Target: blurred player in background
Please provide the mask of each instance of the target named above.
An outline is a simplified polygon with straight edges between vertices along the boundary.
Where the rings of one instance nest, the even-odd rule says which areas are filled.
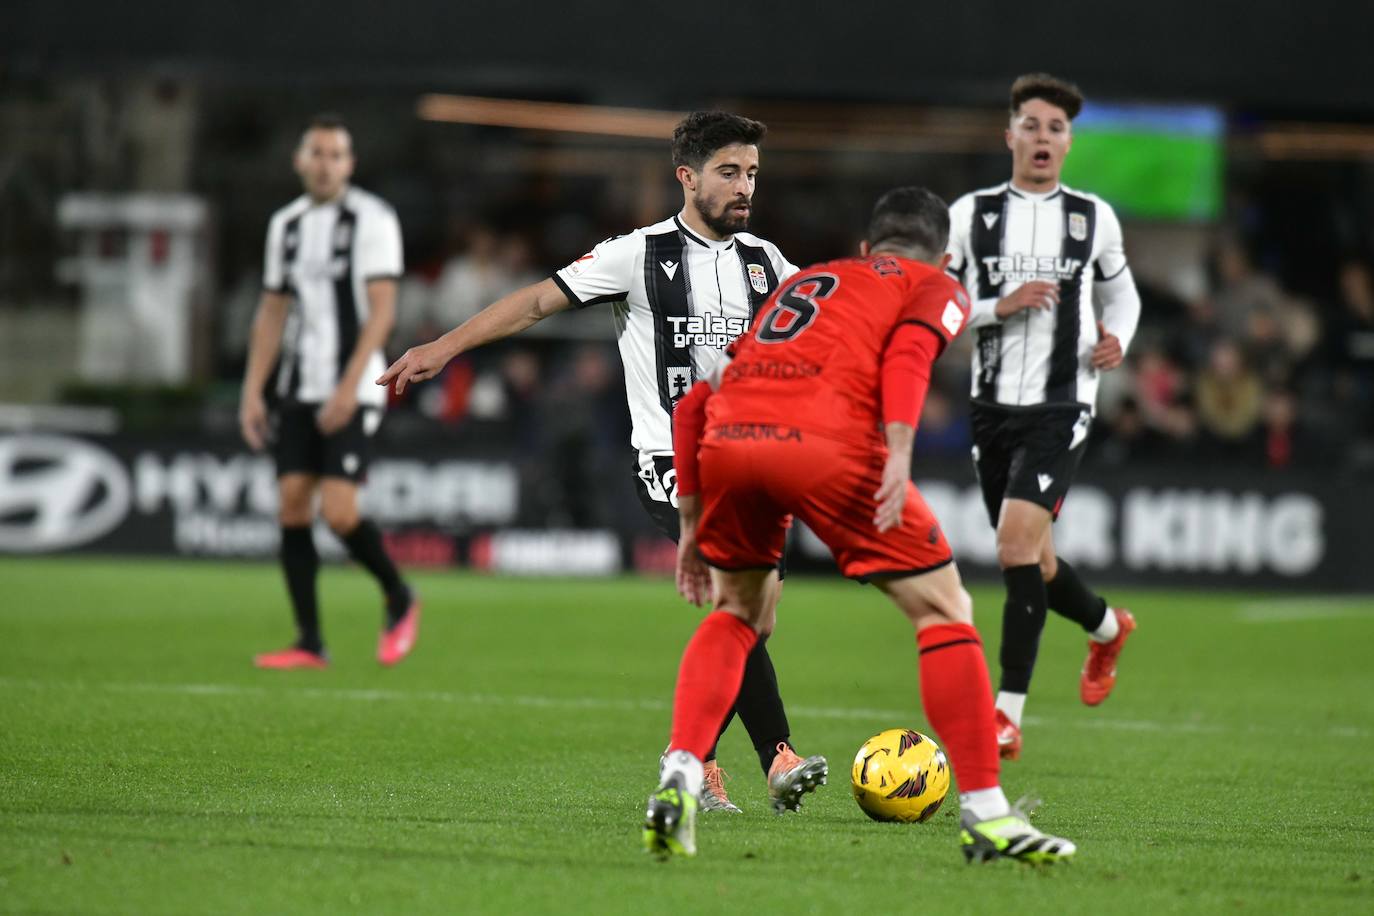
[[[1084,584],[1072,566],[1056,556],[1051,529],[1081,459],[1093,417],[1099,372],[1118,368],[1139,322],[1140,302],[1125,256],[1120,224],[1111,207],[1100,198],[1062,186],[1059,177],[1072,140],[1071,125],[1084,100],[1076,86],[1045,74],[1028,74],[1012,85],[1007,143],[1012,155],[1011,181],[963,196],[951,207],[950,270],[973,295],[970,328],[976,329],[971,417],[975,464],[989,517],[996,530],[998,558],[1006,586],[996,718],[1001,755],[1013,760],[1021,754],[1021,719],[1048,607],[1079,624],[1090,634],[1089,654],[1079,680],[1081,700],[1088,705],[1099,705],[1115,686],[1117,657],[1136,623],[1128,610],[1112,608]]]
[[[376,381],[384,386],[394,381],[398,395],[408,384],[432,378],[455,356],[518,332],[559,311],[609,304],[624,365],[640,499],[657,527],[676,541],[679,529],[672,435],[673,407],[698,379],[712,372],[728,344],[743,331],[777,284],[797,271],[772,244],[747,232],[759,163],[758,145],[767,131],[763,123],[714,110],[689,114],[673,131],[672,157],[685,202],[677,216],[605,241],[550,278],[507,295],[441,338],[408,351]],[[756,749],[776,811],[798,809],[802,796],[824,781],[827,766],[823,757],[800,758],[790,744],[790,729],[765,641],[780,592],[780,568],[774,568],[765,578],[767,617],[746,665],[736,709]],[[726,796],[722,774],[714,759],[714,740],[733,716],[722,713],[706,760],[704,809],[739,811]]]
[[[394,665],[410,652],[416,637],[421,606],[387,554],[378,527],[360,516],[358,494],[385,405],[385,393],[369,382],[385,365],[382,349],[394,323],[397,281],[402,272],[402,243],[398,220],[387,202],[348,183],[354,167],[350,132],[339,118],[319,115],[305,129],[294,159],[306,193],[272,215],[268,232],[263,294],[255,317],[240,403],[241,432],[255,451],[272,444],[279,482],[282,563],[298,630],[298,641],[286,650],[258,655],[254,663],[263,668],[319,668],[328,665],[317,608],[318,559],[312,535],[317,493],[321,515],[352,557],[376,579],[384,594],[385,620],[377,651],[381,664]],[[271,386],[277,408],[270,414],[265,395],[274,364],[279,366]]]
[[[715,737],[716,724],[727,712],[765,618],[769,578],[783,551],[790,514],[796,514],[830,547],[844,575],[877,586],[909,617],[917,633],[922,701],[928,718],[948,753],[961,794],[963,851],[971,860],[1007,856],[1035,862],[1056,862],[1076,852],[1072,842],[1040,833],[1008,802],[999,785],[993,702],[979,634],[972,624],[972,608],[942,530],[910,480],[913,440],[934,360],[965,325],[970,301],[961,286],[943,273],[949,224],[945,203],[924,188],[898,188],[876,204],[860,257],[814,265],[784,283],[723,365],[684,400],[675,416],[681,524],[678,583],[685,597],[699,602],[715,592],[714,610],[700,625],[683,654],[675,693],[672,740],[660,788],[650,797],[644,832],[645,847],[662,855],[695,854],[695,801],[702,784],[702,757]]]

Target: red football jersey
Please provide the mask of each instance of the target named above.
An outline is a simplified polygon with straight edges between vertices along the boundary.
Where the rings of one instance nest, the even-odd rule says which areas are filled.
[[[806,268],[781,285],[762,307],[751,327],[732,344],[733,359],[724,371],[720,386],[707,403],[707,427],[730,423],[757,423],[786,425],[856,443],[881,438],[883,354],[894,329],[907,322],[923,325],[940,337],[940,351],[964,329],[970,304],[964,288],[940,269],[915,260],[883,255],[833,261]]]

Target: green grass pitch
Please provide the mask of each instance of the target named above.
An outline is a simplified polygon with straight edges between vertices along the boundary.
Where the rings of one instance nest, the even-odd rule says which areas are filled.
[[[773,817],[748,739],[736,724],[720,749],[742,816],[706,815],[698,825],[699,857],[660,865],[640,851],[638,827],[668,728],[671,689],[679,654],[698,617],[663,581],[519,581],[452,573],[416,574],[427,605],[418,649],[402,667],[382,671],[373,660],[380,605],[370,581],[354,569],[326,568],[320,597],[334,666],[326,672],[256,672],[249,656],[288,642],[288,616],[277,570],[271,565],[0,559],[0,913],[833,913],[1374,912],[1374,601],[1126,590],[1108,596],[1135,609],[1141,625],[1124,657],[1116,695],[1096,710],[1076,700],[1084,637],[1066,622],[1052,618],[1042,648],[1022,759],[1003,768],[1007,792],[1044,798],[1036,822],[1079,843],[1078,862],[1040,871],[1007,861],[969,868],[956,848],[957,799],[924,826],[870,823],[850,799],[847,770],[861,741],[887,726],[927,727],[919,711],[915,648],[907,623],[872,590],[825,578],[789,580],[772,647],[799,748],[829,756],[833,779],[795,816]],[[989,655],[995,658],[1001,606],[995,588],[973,589]]]

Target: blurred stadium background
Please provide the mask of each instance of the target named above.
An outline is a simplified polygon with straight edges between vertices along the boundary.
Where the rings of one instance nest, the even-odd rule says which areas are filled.
[[[349,0],[317,8],[283,4],[19,4],[0,33],[0,551],[268,558],[276,548],[271,465],[237,440],[235,412],[268,215],[300,191],[288,159],[306,117],[336,110],[353,126],[360,184],[392,202],[402,219],[407,264],[391,355],[456,324],[509,289],[546,276],[606,236],[660,219],[680,206],[664,141],[682,110],[722,106],[768,122],[754,228],[800,265],[851,250],[875,195],[895,183],[925,183],[947,197],[1006,179],[1010,165],[1001,141],[1006,88],[1016,73],[1043,68],[1078,81],[1089,96],[1065,180],[1106,197],[1124,217],[1130,258],[1144,298],[1143,327],[1126,369],[1107,378],[1091,449],[1059,536],[1063,550],[1099,580],[1351,590],[1374,587],[1374,568],[1359,559],[1359,526],[1374,508],[1374,87],[1368,67],[1369,4],[1330,4],[1327,19],[1277,0],[1238,5],[1155,3],[1146,21],[1124,21],[1080,0],[1031,16],[991,1],[864,12],[816,3],[660,10],[617,0],[578,10],[540,1],[517,5],[408,3],[386,7]],[[664,572],[673,558],[633,498],[627,415],[608,314],[563,314],[521,337],[476,353],[392,406],[366,498],[403,564],[539,573]],[[967,342],[942,360],[918,441],[918,475],[970,573],[989,575],[994,553],[969,466]],[[825,551],[802,535],[792,549],[798,568],[826,565]]]
[[[861,4],[437,3],[20,0],[0,8],[0,912],[81,913],[674,912],[1369,912],[1374,701],[1368,688],[1374,584],[1365,531],[1374,509],[1374,4],[1253,2]],[[1121,215],[1145,313],[1128,366],[1104,383],[1094,441],[1056,538],[1060,551],[1142,621],[1110,704],[1085,710],[1076,696],[1082,634],[1059,623],[1046,629],[1024,760],[1006,768],[1008,790],[1046,798],[1045,825],[1081,841],[1080,863],[1049,875],[965,867],[954,848],[953,801],[926,828],[886,829],[862,817],[843,786],[848,757],[867,734],[899,724],[919,728],[909,627],[873,591],[836,580],[791,582],[773,650],[799,743],[831,759],[832,780],[799,817],[771,818],[743,729],[730,730],[720,752],[744,815],[703,825],[703,859],[685,868],[654,868],[634,840],[667,722],[676,655],[699,617],[662,581],[674,552],[646,522],[633,489],[628,419],[609,314],[569,313],[460,361],[392,406],[367,490],[368,507],[427,602],[422,640],[404,666],[376,666],[377,592],[360,570],[332,569],[320,578],[332,668],[291,674],[253,670],[249,656],[287,637],[272,467],[238,440],[236,407],[269,214],[300,192],[289,159],[307,117],[331,109],[353,125],[359,183],[398,208],[408,261],[391,355],[460,321],[510,288],[550,274],[606,236],[661,219],[680,205],[665,140],[681,111],[718,105],[768,122],[753,227],[800,265],[852,249],[876,194],[895,184],[924,183],[948,198],[1007,178],[1005,95],[1015,74],[1044,69],[1079,82],[1093,103],[1077,124],[1066,180],[1107,197]],[[989,657],[996,659],[1002,587],[969,459],[967,343],[942,359],[917,441],[917,478],[949,534],[974,595]],[[827,569],[825,551],[800,532],[788,561],[794,571]]]

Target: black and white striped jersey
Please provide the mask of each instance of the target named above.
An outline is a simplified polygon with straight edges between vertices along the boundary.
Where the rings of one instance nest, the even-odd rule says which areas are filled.
[[[1090,365],[1091,351],[1099,339],[1096,306],[1107,329],[1127,348],[1138,324],[1140,303],[1125,256],[1121,226],[1112,208],[1100,198],[1062,186],[1045,194],[1030,194],[1006,183],[959,197],[950,210],[949,271],[964,284],[974,301],[968,327],[975,330],[972,396],[977,401],[1008,406],[1067,404],[1095,405],[1099,374]],[[1058,283],[1060,301],[1053,310],[1026,309],[1002,321],[993,312],[998,299],[1033,279]]]
[[[666,455],[672,452],[672,410],[674,402],[717,365],[727,345],[746,330],[755,313],[780,282],[799,270],[771,243],[748,233],[737,233],[728,241],[704,240],[675,217],[599,243],[591,252],[554,274],[553,279],[576,307],[610,303],[625,371],[627,397],[633,426],[632,445],[644,455]]]
[[[366,288],[368,280],[399,278],[403,270],[401,230],[395,212],[382,198],[352,186],[338,200],[321,204],[304,195],[276,212],[269,223],[263,283],[268,290],[289,294],[294,301],[284,334],[276,391],[281,398],[304,403],[324,403],[330,398],[356,346],[358,335],[371,310]],[[372,382],[387,366],[380,348],[371,356],[357,388],[359,404],[384,407],[386,391]]]

